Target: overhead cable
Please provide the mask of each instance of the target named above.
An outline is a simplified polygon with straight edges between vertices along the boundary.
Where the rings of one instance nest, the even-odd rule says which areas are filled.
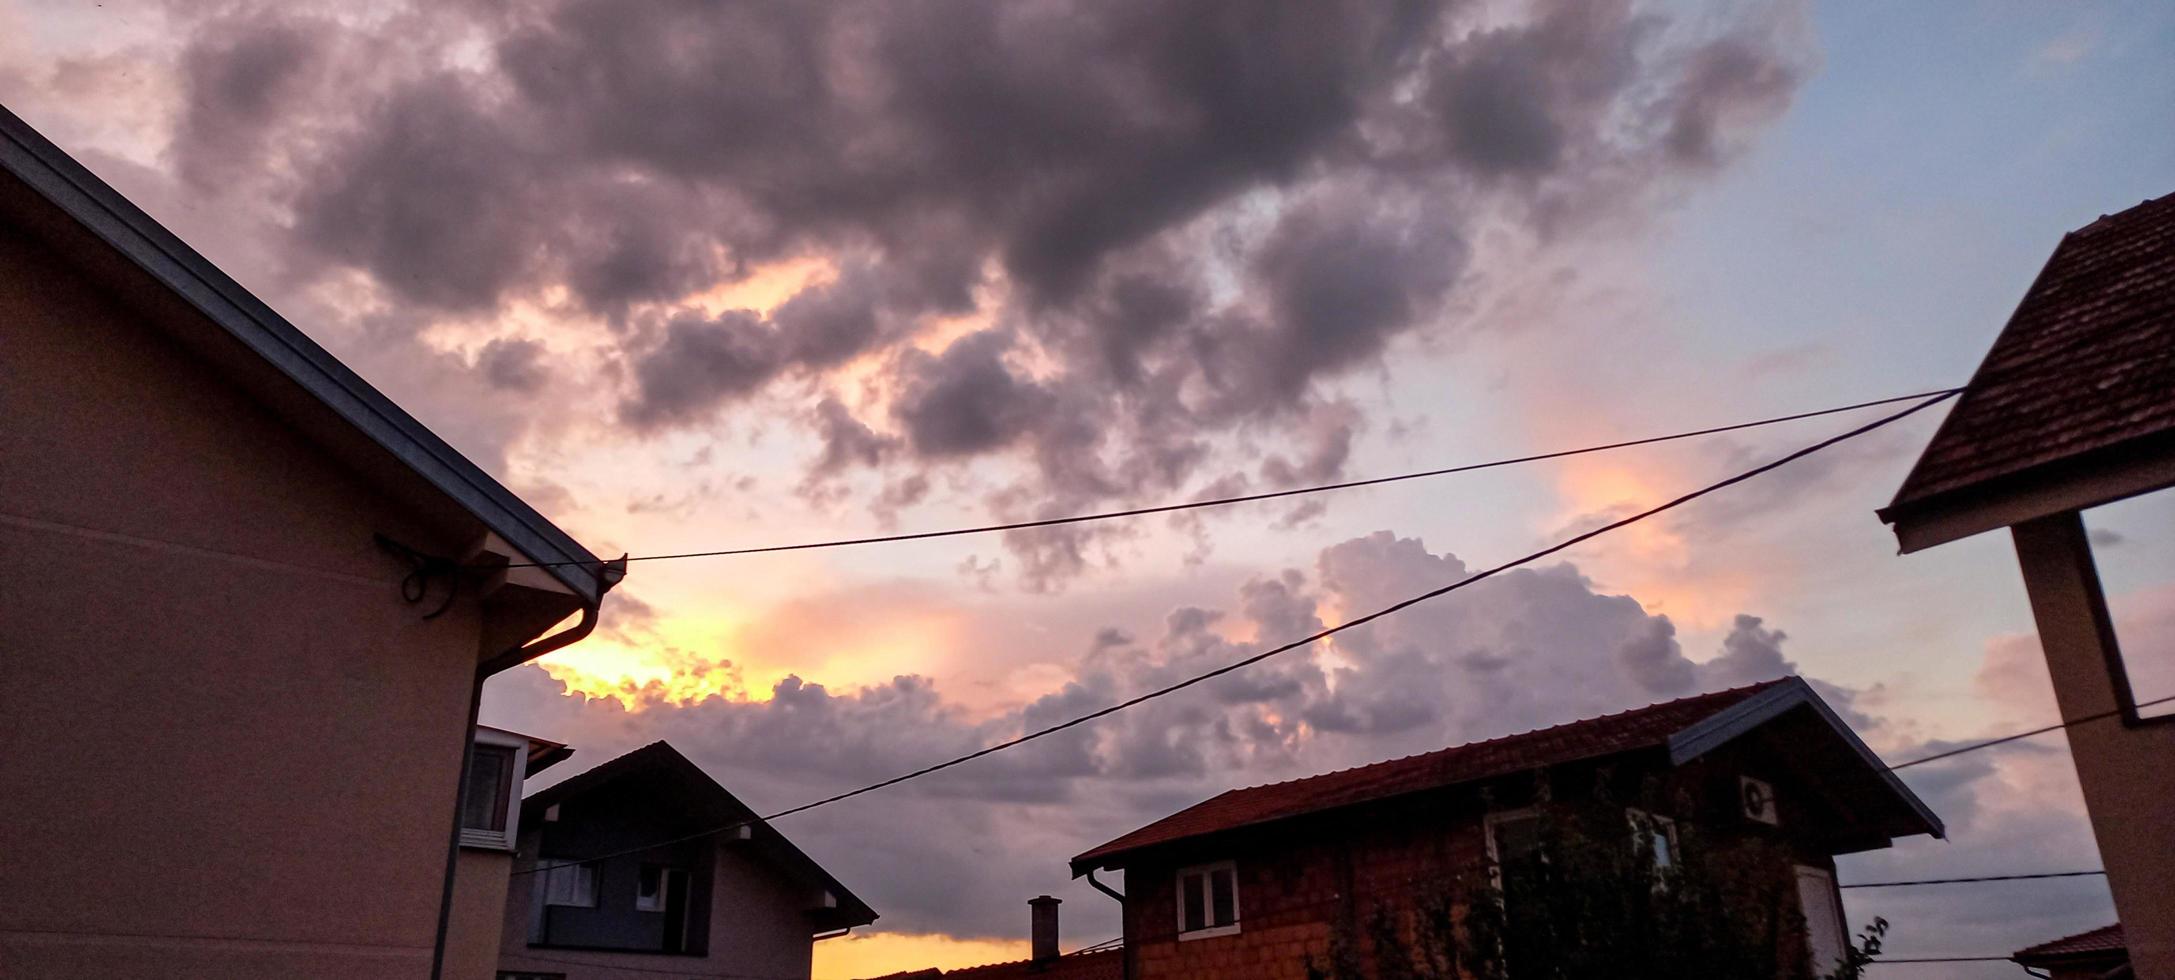
[[[1890,766],[1889,770],[1894,771],[1973,752],[2091,722],[2115,717],[2124,714],[2124,709],[2117,709],[2083,716],[2034,729],[1963,746]],[[2130,710],[2139,710],[2175,700],[2175,694],[2133,705]]]
[[[1950,397],[1962,389],[1941,389],[1762,419],[1598,445],[1414,472],[1320,485],[1146,507],[988,525],[796,543],[627,557],[625,561],[652,561],[749,555],[912,541],[1030,529],[1143,516],[1203,508],[1216,507],[1422,479],[1655,444],[1797,421],[1920,399]],[[525,562],[492,567],[548,567],[581,562]]]
[[[2093,876],[2104,876],[2106,872],[2100,869],[2079,871],[2009,874],[1948,878],[1852,883],[1838,885],[1843,889],[1863,888],[1885,888],[2028,880],[2051,879]]]
[[[773,813],[664,841],[574,860],[542,864],[512,873],[528,874],[630,854],[714,835],[819,808],[926,776],[1056,734],[1184,690],[1459,590],[1502,573],[1532,563],[1592,539],[1661,514],[1708,495],[1746,481],[1837,444],[1872,432],[1953,397],[1955,391],[1936,394],[1908,407],[1642,511],[1570,537],[1542,549],[1317,632],[1085,714],[922,768]]]

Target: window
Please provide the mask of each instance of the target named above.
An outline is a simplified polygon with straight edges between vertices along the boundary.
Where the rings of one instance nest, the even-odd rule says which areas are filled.
[[[686,871],[676,868],[667,868],[656,865],[642,865],[635,904],[636,910],[648,912],[662,912],[666,910],[669,896],[684,893]]]
[[[515,734],[479,726],[476,730],[463,785],[461,805],[461,842],[463,846],[509,850],[513,848],[518,831],[518,808],[522,774],[527,758],[527,738]]]
[[[1239,932],[1239,903],[1234,862],[1227,861],[1181,869],[1177,874],[1178,920],[1181,940],[1233,934]]]
[[[1490,813],[1484,819],[1485,842],[1489,859],[1490,882],[1499,895],[1518,889],[1518,882],[1529,882],[1542,873],[1548,862],[1545,845],[1544,822],[1539,809],[1526,809]]]
[[[1823,869],[1806,866],[1795,866],[1795,872],[1801,911],[1805,921],[1808,954],[1815,974],[1824,974],[1836,969],[1846,956],[1849,943],[1840,906],[1839,892],[1831,874]]]
[[[1633,847],[1638,850],[1651,848],[1653,864],[1657,871],[1667,871],[1674,866],[1677,850],[1677,839],[1675,822],[1670,818],[1653,814],[1637,809],[1626,809],[1631,826]]]
[[[544,904],[552,906],[564,906],[592,908],[597,906],[597,865],[593,863],[566,863],[561,859],[545,857],[540,860],[548,867],[544,872]]]
[[[464,829],[496,831],[503,831],[506,825],[515,751],[509,747],[478,745],[473,748],[464,793],[462,825]]]

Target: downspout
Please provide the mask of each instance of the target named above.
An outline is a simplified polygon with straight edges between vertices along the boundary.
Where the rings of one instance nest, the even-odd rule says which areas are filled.
[[[1122,941],[1128,926],[1126,915],[1125,896],[1096,878],[1095,869],[1091,867],[1085,876],[1092,887],[1119,902],[1121,919],[1121,980],[1132,980],[1132,943]]]
[[[475,727],[478,721],[483,683],[492,675],[570,645],[587,637],[598,624],[603,596],[625,576],[626,561],[624,557],[599,566],[597,597],[583,606],[580,620],[568,629],[506,650],[478,665],[472,684],[465,725],[462,730],[462,759],[446,854],[431,971],[431,980],[442,980],[456,876],[462,821],[462,797],[465,793],[467,772],[472,759]]]

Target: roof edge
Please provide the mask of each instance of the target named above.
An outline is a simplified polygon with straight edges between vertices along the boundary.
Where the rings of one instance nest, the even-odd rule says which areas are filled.
[[[1945,840],[1945,826],[1938,816],[1869,748],[1801,676],[1791,675],[1785,681],[1720,711],[1671,736],[1668,743],[1672,765],[1683,765],[1799,706],[1809,706],[1854,751],[1900,801],[1924,823],[1932,837]]]
[[[176,295],[455,502],[587,602],[599,601],[603,593],[595,556],[222,271],[7,108],[0,105],[0,166]]]

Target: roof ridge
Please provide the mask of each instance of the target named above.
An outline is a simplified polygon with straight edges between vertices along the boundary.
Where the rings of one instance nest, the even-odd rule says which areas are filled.
[[[1779,684],[1797,676],[1792,673],[1782,677],[1655,702],[1641,706],[1471,741],[1457,743],[1440,748],[1282,780],[1229,789],[1202,802],[1208,802],[1226,795],[1359,772],[1366,770],[1544,734],[1548,732],[1592,724],[1652,710],[1725,695],[1747,692]]]
[[[2175,204],[2175,191],[2158,197],[2146,198],[2136,205],[2111,213],[2103,213],[2094,220],[2068,233],[2077,237],[2101,233],[2121,224],[2139,212],[2157,205],[2166,205]]]

